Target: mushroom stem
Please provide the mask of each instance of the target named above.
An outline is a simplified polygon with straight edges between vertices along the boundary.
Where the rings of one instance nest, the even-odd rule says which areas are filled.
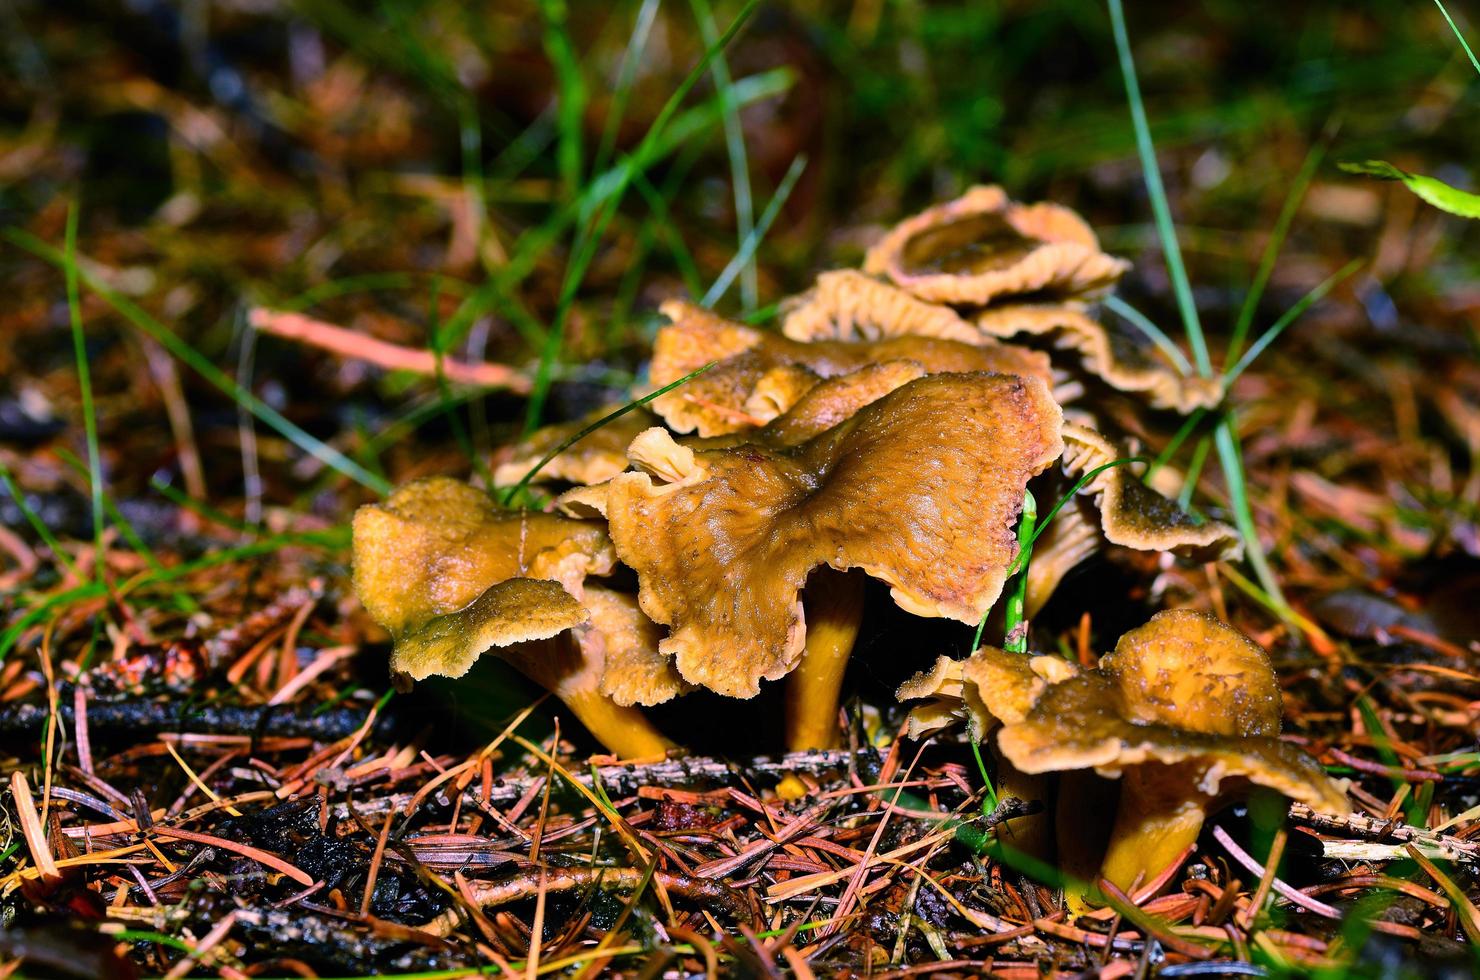
[[[1188,846],[1196,841],[1205,817],[1207,800],[1191,780],[1178,771],[1182,767],[1155,763],[1146,763],[1125,769],[1116,820],[1101,867],[1101,875],[1120,888],[1129,890],[1138,876],[1148,881],[1182,854]]]
[[[560,695],[562,701],[595,739],[615,755],[624,759],[660,757],[678,746],[661,734],[637,707],[619,705],[593,689]]]
[[[504,656],[519,671],[560,699],[597,741],[618,757],[627,759],[660,756],[678,746],[661,734],[637,707],[620,705],[600,691],[600,665],[589,660],[572,634],[565,634],[550,640],[527,643],[505,651]]]
[[[786,693],[786,742],[789,752],[833,748],[838,740],[837,712],[841,687],[862,617],[865,577],[861,571],[840,572],[822,567],[810,579],[803,593],[807,634],[801,662],[788,678]]]
[[[1119,785],[1086,769],[1061,773],[1055,810],[1056,824],[1057,865],[1065,876],[1064,897],[1070,913],[1075,916],[1089,912],[1092,907],[1089,902],[1106,848],[1109,827],[1104,821],[1087,819],[1087,815],[1106,813],[1115,807]]]
[[[1020,817],[1005,824],[997,833],[1002,843],[1030,856],[1046,861],[1053,858],[1053,822],[1047,810],[1051,778],[1046,774],[1031,774],[1022,772],[1004,757],[999,755],[997,769],[997,784],[995,788],[999,799],[1014,797],[1025,802],[1037,800],[1045,803],[1045,812]]]

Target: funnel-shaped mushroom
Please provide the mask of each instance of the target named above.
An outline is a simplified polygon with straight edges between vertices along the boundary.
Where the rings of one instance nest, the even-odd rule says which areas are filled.
[[[1187,414],[1197,408],[1214,406],[1222,399],[1223,389],[1220,380],[1182,375],[1174,365],[1153,355],[1139,337],[1105,324],[1089,316],[1077,303],[1009,303],[990,306],[969,317],[985,335],[1002,340],[1023,335],[1045,336],[1056,348],[1077,351],[1083,370],[1118,390],[1142,395],[1150,405]]]
[[[1103,776],[1122,779],[1120,805],[1101,873],[1120,888],[1129,888],[1138,876],[1149,881],[1196,839],[1207,812],[1248,786],[1258,784],[1327,812],[1345,812],[1345,795],[1310,756],[1280,739],[1281,698],[1274,671],[1264,651],[1237,631],[1208,616],[1188,611],[1167,611],[1125,635],[1098,667],[1047,687],[1022,719],[1005,725],[998,735],[999,750],[1018,768],[1031,774],[1092,768]],[[1061,820],[1083,819],[1080,814],[1061,814]]]
[[[606,664],[596,643],[602,622],[583,605],[585,576],[609,573],[616,561],[606,530],[598,523],[539,513],[500,510],[481,491],[449,478],[418,480],[396,490],[383,504],[361,507],[352,522],[355,589],[367,610],[393,637],[392,672],[413,681],[432,675],[461,677],[486,650],[496,648],[520,670],[561,698],[596,737],[618,754],[632,756],[659,753],[671,745],[635,709],[618,705],[599,690]],[[653,686],[662,687],[666,663],[655,657]]]
[[[1050,377],[1047,357],[1041,353],[996,342],[971,344],[940,337],[903,335],[876,341],[825,341],[806,343],[728,321],[702,308],[677,301],[663,304],[663,312],[675,321],[658,332],[650,374],[654,387],[668,384],[715,360],[720,363],[683,386],[654,400],[652,407],[675,431],[710,436],[756,428],[785,411],[817,381],[848,374],[870,365],[905,360],[919,364],[928,373],[993,372],[1037,377],[1048,382]]]
[[[855,567],[890,584],[895,601],[910,613],[976,622],[997,598],[1018,548],[1013,530],[1027,482],[1060,454],[1060,413],[1041,380],[986,374],[942,374],[914,380],[860,410],[845,422],[791,449],[752,445],[696,452],[654,429],[639,439],[634,461],[649,471],[621,474],[607,485],[606,508],[618,555],[638,573],[641,607],[653,620],[672,626],[660,649],[673,657],[684,679],[730,696],[752,697],[763,679],[778,679],[798,667],[809,632],[800,595],[814,569],[826,565],[839,572]],[[836,688],[826,697],[818,694],[799,715],[835,717]]]
[[[606,423],[551,459],[537,474],[536,479],[542,482],[562,481],[579,485],[589,485],[604,482],[627,467],[625,449],[635,436],[656,423],[653,415],[639,408]],[[519,483],[544,456],[587,427],[622,407],[608,404],[574,421],[543,427],[506,450],[505,457],[494,469],[493,480],[497,486],[511,486]]]
[[[958,199],[928,209],[898,224],[867,252],[863,271],[884,276],[919,298],[933,302],[983,306],[1002,296],[1044,292],[1075,295],[1109,287],[1130,267],[1127,262],[1101,252],[1092,229],[1072,210],[1053,204],[1022,205],[1011,201],[1000,187],[978,185]]]

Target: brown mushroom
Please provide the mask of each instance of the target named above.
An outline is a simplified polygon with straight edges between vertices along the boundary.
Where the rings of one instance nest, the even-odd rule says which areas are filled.
[[[540,483],[561,481],[578,485],[589,485],[603,482],[625,469],[627,464],[625,449],[635,436],[656,423],[654,416],[642,409],[635,409],[599,427],[546,463],[535,477]],[[504,451],[503,458],[493,471],[493,482],[500,487],[517,485],[544,456],[587,427],[623,406],[610,404],[574,421],[543,427]]]
[[[917,362],[927,373],[995,372],[1031,376],[1049,381],[1048,358],[1041,353],[995,342],[974,345],[944,338],[904,335],[876,341],[824,341],[805,343],[729,321],[692,304],[671,301],[661,308],[674,322],[658,332],[649,379],[655,388],[671,383],[714,360],[720,363],[689,383],[654,400],[651,407],[677,432],[710,436],[756,428],[791,406],[784,400],[797,398],[808,389],[808,372],[818,380],[848,374],[873,364],[904,360]],[[759,387],[765,397],[752,401]]]
[[[820,273],[812,290],[784,304],[782,333],[794,340],[808,342],[835,340],[874,341],[907,335],[929,336],[972,344],[981,343],[981,332],[948,307],[924,301],[889,283],[856,270],[841,269]]]
[[[1053,204],[1022,205],[1011,201],[1000,187],[978,185],[956,200],[932,207],[898,224],[867,252],[863,271],[883,275],[915,296],[931,302],[983,306],[1002,296],[1042,292],[1077,295],[1109,287],[1129,268],[1129,263],[1101,252],[1095,234],[1072,210]]]
[[[1215,406],[1224,395],[1220,380],[1182,375],[1175,366],[1153,356],[1139,338],[1090,317],[1080,305],[1071,303],[1011,303],[988,306],[969,317],[984,335],[1003,340],[1026,334],[1046,337],[1057,347],[1077,351],[1083,370],[1118,390],[1143,394],[1148,404],[1186,414],[1198,408]]]
[[[1138,877],[1149,881],[1196,839],[1207,813],[1252,785],[1262,785],[1325,812],[1346,812],[1343,790],[1303,750],[1279,740],[1282,701],[1274,671],[1263,649],[1213,617],[1189,611],[1170,611],[1158,614],[1145,625],[1124,635],[1097,668],[1047,686],[1023,718],[1004,725],[997,737],[1000,752],[1028,774],[1093,769],[1102,776],[1122,779],[1119,809],[1100,873],[1119,888],[1130,888]],[[1070,824],[1083,818],[1078,814],[1060,814]]]
[[[617,560],[603,525],[549,514],[502,510],[477,489],[449,478],[431,478],[402,485],[384,503],[360,508],[353,521],[354,588],[370,615],[391,634],[394,644],[391,664],[394,675],[416,681],[431,675],[462,676],[482,653],[496,647],[512,664],[561,698],[597,739],[622,756],[647,756],[672,747],[636,709],[617,704],[599,690],[605,665],[596,636],[602,624],[583,603],[585,577],[610,572]],[[654,657],[652,668],[659,676],[669,669],[665,660]]]
[[[1026,607],[1030,617],[1045,604],[1066,574],[1106,542],[1135,550],[1167,552],[1198,562],[1238,558],[1242,553],[1242,542],[1234,528],[1215,520],[1200,520],[1141,481],[1145,465],[1133,462],[1104,469],[1081,488],[1079,500],[1069,501],[1035,543],[1028,573]],[[1065,453],[1060,465],[1067,478],[1075,481],[1100,467],[1131,455],[1088,426],[1066,422],[1063,430]]]
[[[895,602],[911,613],[976,623],[997,598],[1018,548],[1013,528],[1027,482],[1059,456],[1061,415],[1043,383],[1035,378],[985,374],[940,374],[912,381],[867,406],[839,425],[790,449],[754,445],[698,450],[679,445],[664,430],[650,430],[628,452],[643,471],[621,474],[608,484],[605,504],[617,553],[638,575],[641,607],[651,618],[672,628],[659,650],[673,657],[683,678],[732,697],[752,697],[763,679],[777,679],[795,670],[807,649],[808,622],[800,595],[814,569],[825,565],[840,573],[854,567],[890,584]],[[793,717],[836,717],[836,685],[829,692],[809,692]]]

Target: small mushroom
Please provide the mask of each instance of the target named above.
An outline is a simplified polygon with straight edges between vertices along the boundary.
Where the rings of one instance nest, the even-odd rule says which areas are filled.
[[[1138,338],[1090,317],[1079,304],[1067,303],[1012,303],[989,306],[970,316],[976,327],[987,336],[1003,340],[1027,334],[1046,337],[1057,347],[1077,351],[1083,370],[1120,391],[1143,394],[1150,405],[1187,414],[1198,408],[1213,407],[1224,395],[1220,380],[1182,375],[1173,365],[1155,357]]]
[[[393,675],[404,680],[462,676],[483,652],[495,648],[522,672],[560,697],[597,739],[622,756],[648,756],[672,747],[636,709],[619,704],[601,692],[608,643],[625,648],[623,635],[610,641],[604,631],[613,623],[604,597],[587,600],[586,577],[611,572],[617,557],[603,525],[549,514],[501,510],[479,490],[450,478],[431,478],[402,485],[383,503],[359,508],[352,523],[355,590],[371,616],[390,633],[394,642],[391,664]],[[668,667],[666,659],[651,657],[649,686],[661,690]]]
[[[1100,873],[1120,888],[1130,888],[1138,877],[1149,881],[1196,839],[1208,812],[1256,784],[1326,812],[1341,813],[1348,809],[1341,786],[1327,776],[1315,760],[1293,745],[1280,741],[1281,697],[1275,673],[1264,650],[1232,628],[1207,615],[1181,610],[1159,613],[1145,625],[1124,635],[1098,667],[1046,686],[1025,716],[1002,727],[996,740],[1003,755],[1025,773],[1044,773],[1089,769],[1123,781],[1117,815]],[[1081,821],[1083,814],[1061,813],[1061,821]]]
[[[1103,253],[1092,230],[1075,212],[1049,203],[1025,205],[1012,202],[999,186],[977,186],[956,200],[932,207],[898,224],[867,252],[863,269],[868,273],[882,275],[915,296],[933,302],[981,307],[1003,296],[1043,292],[1078,295],[1110,287],[1130,266],[1126,261]]]
[[[1042,381],[1032,377],[979,374],[937,374],[906,383],[825,432],[789,449],[747,444],[725,449],[691,449],[657,428],[637,439],[629,453],[642,471],[622,474],[608,483],[605,504],[617,553],[638,575],[641,607],[655,621],[672,627],[659,650],[672,657],[685,680],[733,697],[753,697],[762,679],[779,679],[794,670],[810,650],[802,590],[819,565],[842,573],[853,567],[890,584],[893,599],[908,612],[975,623],[996,600],[1018,548],[1013,528],[1028,479],[1045,469],[1061,453],[1061,414]],[[822,718],[829,727],[836,714],[837,682],[829,681],[830,690],[804,689],[792,718]],[[831,603],[830,620],[856,618],[846,596]],[[840,640],[816,655],[836,658]]]
[[[715,360],[720,363],[685,385],[654,400],[651,407],[677,432],[713,436],[755,428],[789,408],[809,387],[809,373],[817,380],[838,377],[874,364],[904,360],[917,362],[927,373],[997,372],[1050,379],[1048,360],[1042,353],[996,342],[971,344],[945,338],[903,335],[876,341],[824,341],[805,343],[729,321],[691,304],[671,301],[661,308],[674,322],[658,331],[649,378],[655,387],[666,385]]]
[[[536,479],[542,482],[561,481],[578,485],[589,485],[604,482],[627,468],[626,447],[636,435],[655,424],[654,415],[641,409],[635,409],[606,423],[551,459],[538,473]],[[585,428],[623,406],[608,404],[574,421],[543,427],[506,450],[493,472],[494,483],[499,486],[517,485],[545,455]]]
[[[1107,542],[1134,550],[1168,552],[1198,562],[1238,558],[1242,553],[1242,542],[1234,528],[1217,521],[1197,518],[1141,481],[1142,464],[1122,464],[1103,470],[1081,489],[1079,500],[1069,501],[1035,543],[1028,573],[1026,608],[1030,617],[1045,604],[1067,573]],[[1067,421],[1063,430],[1066,450],[1060,466],[1069,480],[1080,478],[1098,467],[1130,455],[1095,430]]]

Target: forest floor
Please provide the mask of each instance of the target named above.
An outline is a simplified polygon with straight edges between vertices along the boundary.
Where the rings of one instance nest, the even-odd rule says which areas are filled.
[[[1351,784],[1349,818],[1241,804],[1222,812],[1169,874],[1087,917],[1067,912],[1051,877],[962,838],[951,816],[990,832],[1016,811],[987,812],[969,744],[905,740],[893,686],[943,653],[968,653],[969,627],[907,662],[878,643],[850,672],[848,748],[782,756],[775,692],[749,703],[694,696],[659,713],[690,754],[635,766],[608,759],[534,687],[500,665],[396,695],[386,669],[389,640],[358,605],[348,579],[349,515],[407,478],[440,473],[477,478],[529,420],[570,420],[635,388],[664,297],[702,294],[730,268],[716,308],[760,323],[821,270],[852,263],[888,224],[983,179],[1081,211],[1109,251],[1135,261],[1120,293],[1176,336],[1176,283],[1161,260],[1105,11],[1095,4],[936,10],[876,3],[759,7],[686,95],[682,84],[741,8],[726,4],[384,3],[368,14],[338,2],[8,6],[0,86],[0,656],[0,767],[8,781],[0,833],[0,976],[458,976],[483,973],[966,976],[1474,975],[1480,928],[1480,257],[1476,225],[1429,207],[1398,185],[1340,172],[1336,162],[1378,157],[1461,184],[1475,173],[1476,76],[1439,12],[1307,4],[1278,32],[1242,5],[1167,16],[1128,11],[1146,106],[1208,342],[1220,362],[1241,319],[1258,335],[1321,282],[1349,270],[1259,357],[1173,456],[1204,513],[1223,517],[1245,495],[1286,610],[1247,563],[1191,565],[1110,548],[1079,568],[1032,624],[1030,647],[1088,661],[1160,607],[1212,611],[1269,650],[1283,685],[1286,735]],[[384,341],[384,362],[255,329],[265,306]],[[1218,466],[1213,431],[1227,420],[1242,447],[1243,478]],[[1134,434],[1160,453],[1183,420],[1153,415]],[[617,203],[600,175],[630,164],[637,176]],[[453,360],[488,369],[471,384],[444,369]],[[808,787],[795,801],[774,792],[788,773]]]

